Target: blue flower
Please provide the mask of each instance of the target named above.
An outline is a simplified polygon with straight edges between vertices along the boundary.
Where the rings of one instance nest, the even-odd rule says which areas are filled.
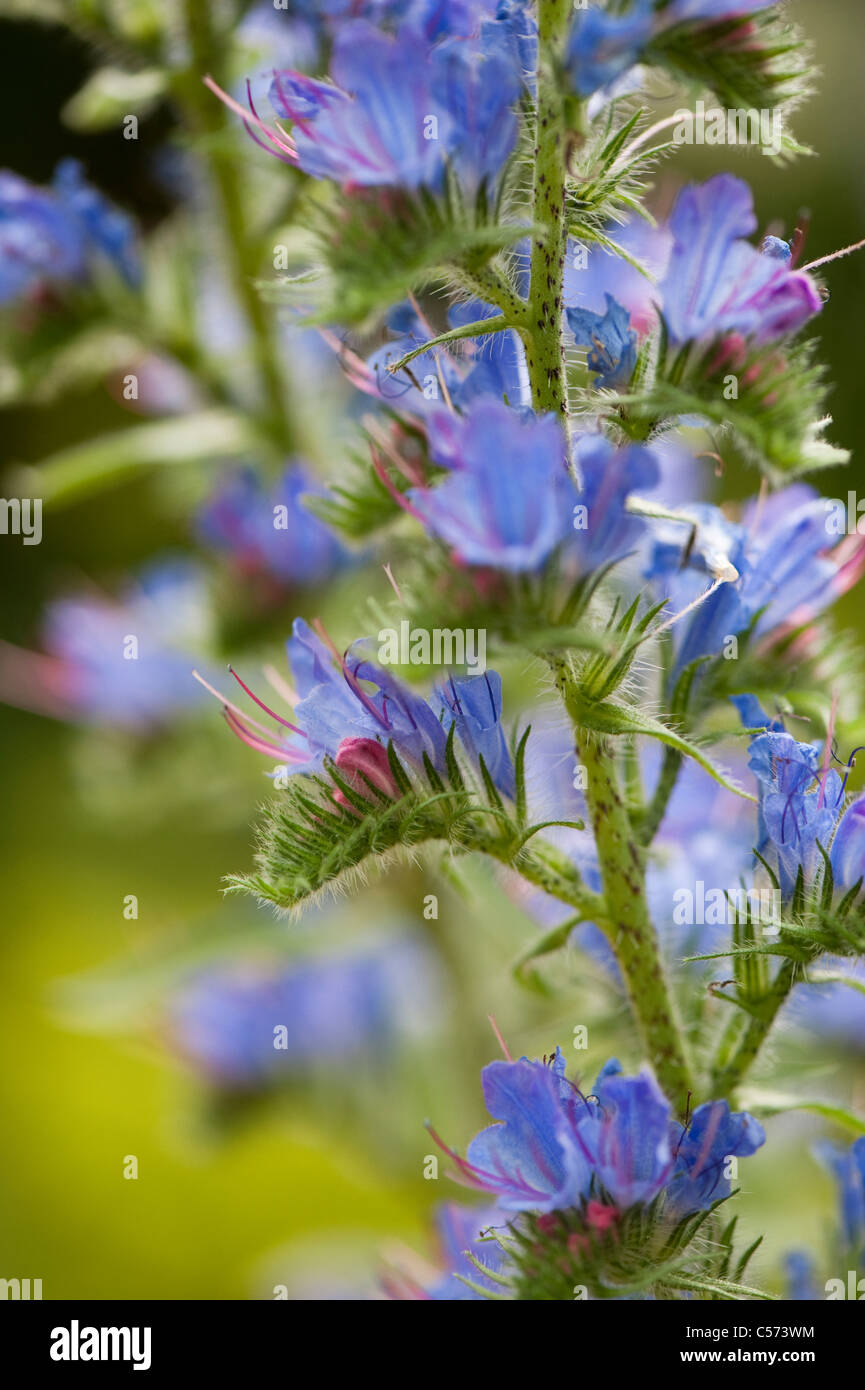
[[[240,682],[258,706],[281,726],[274,732],[223,699],[226,719],[233,731],[249,746],[283,764],[288,772],[306,774],[320,767],[326,758],[335,762],[356,786],[355,773],[365,772],[384,795],[395,795],[392,775],[382,757],[371,756],[392,743],[399,758],[420,771],[428,760],[437,772],[446,776],[447,731],[451,723],[471,768],[478,769],[478,754],[482,754],[499,789],[506,795],[513,795],[513,770],[499,722],[501,713],[501,681],[493,670],[474,678],[455,677],[428,701],[367,657],[368,641],[356,641],[342,657],[298,617],[286,647],[296,689],[292,690],[277,677],[275,685],[291,704],[290,720],[270,708]]]
[[[858,578],[865,555],[862,538],[844,538],[840,543],[828,532],[825,501],[810,487],[794,485],[746,506],[740,523],[731,522],[716,508],[705,503],[680,508],[684,522],[693,524],[693,544],[688,543],[687,562],[682,567],[688,533],[682,523],[659,523],[647,573],[659,597],[668,597],[673,612],[681,610],[707,589],[710,580],[732,568],[739,577],[722,584],[684,621],[672,628],[675,653],[675,676],[696,658],[720,654],[726,637],[744,632],[754,623],[754,636],[768,640],[807,624]]]
[[[640,53],[652,37],[654,16],[653,0],[638,0],[623,14],[611,14],[594,5],[576,15],[569,38],[566,55],[567,72],[577,93],[585,97],[610,86],[638,61]]]
[[[440,1249],[440,1264],[448,1272],[425,1292],[425,1297],[435,1301],[471,1301],[484,1299],[482,1294],[462,1281],[467,1279],[480,1288],[493,1293],[497,1288],[496,1281],[486,1277],[468,1255],[495,1274],[502,1273],[507,1263],[507,1258],[501,1245],[494,1238],[480,1239],[490,1228],[503,1227],[505,1219],[502,1212],[494,1207],[477,1209],[448,1203],[440,1205],[436,1212],[436,1224]]]
[[[243,571],[268,575],[283,583],[295,585],[316,585],[329,576],[349,558],[331,531],[303,505],[303,497],[324,492],[299,464],[294,463],[284,471],[275,487],[268,494],[258,473],[252,469],[238,470],[221,480],[200,510],[197,519],[197,531],[203,543],[229,555]]]
[[[609,226],[605,229],[609,237],[643,267],[652,278],[648,278],[623,257],[595,244],[585,249],[571,241],[566,261],[563,297],[567,308],[585,309],[602,315],[610,295],[628,311],[632,328],[640,335],[646,335],[655,325],[657,317],[654,301],[658,298],[654,282],[664,274],[672,244],[672,238],[666,223],[655,226],[636,215],[621,226]]]
[[[732,1187],[726,1171],[730,1158],[752,1156],[765,1142],[765,1130],[749,1113],[731,1113],[727,1101],[715,1101],[700,1105],[674,1145],[675,1169],[669,1184],[666,1209],[684,1214],[707,1209],[715,1202],[729,1195]]]
[[[141,268],[135,227],[131,219],[112,205],[108,200],[84,179],[82,167],[78,161],[70,159],[61,162],[56,169],[52,186],[63,208],[82,227],[89,254],[99,254],[112,264],[126,282],[133,286],[139,285],[141,278]]]
[[[387,315],[387,325],[397,336],[376,350],[366,361],[370,384],[358,377],[358,385],[387,402],[392,409],[405,409],[420,417],[436,411],[442,404],[442,379],[453,404],[464,412],[480,396],[490,396],[513,407],[529,407],[531,400],[524,350],[517,333],[508,330],[463,342],[458,356],[437,348],[418,354],[405,370],[389,372],[390,365],[434,335],[434,331],[410,304],[402,303]],[[454,328],[495,316],[498,311],[479,300],[468,300],[452,306],[448,314],[449,325]]]
[[[433,488],[411,489],[407,495],[413,509],[430,531],[450,546],[464,562],[519,572],[537,570],[569,532],[574,491],[567,468],[565,440],[559,423],[553,415],[537,417],[529,413],[516,413],[498,401],[485,397],[476,401],[467,416],[457,417],[441,410],[429,420],[428,436],[431,456],[449,475]]]
[[[816,1285],[814,1258],[806,1251],[791,1251],[785,1256],[784,1267],[786,1282],[784,1297],[790,1301],[819,1301],[823,1296]]]
[[[658,289],[663,315],[672,344],[708,340],[727,333],[738,333],[758,344],[765,344],[795,333],[806,321],[821,310],[822,302],[817,287],[807,274],[790,270],[785,262],[759,252],[746,239],[757,227],[751,192],[745,183],[729,174],[719,174],[701,185],[690,185],[679,196],[668,223],[673,236],[673,246],[665,276]]]
[[[670,1176],[672,1161],[670,1142],[670,1104],[648,1071],[631,1078],[623,1077],[618,1063],[614,1060],[606,1064],[592,1089],[598,1103],[584,1116],[579,1132],[597,1178],[617,1206],[624,1209],[634,1205],[648,1205],[661,1192]]]
[[[132,729],[149,728],[199,703],[202,693],[190,672],[209,644],[210,613],[203,572],[186,560],[165,560],[148,566],[117,600],[89,593],[57,599],[48,605],[43,627],[44,656],[5,647],[0,662],[0,693],[11,702],[65,719],[91,721]]]
[[[447,731],[453,723],[461,742],[476,766],[482,758],[495,786],[508,798],[514,799],[516,792],[514,767],[501,724],[502,704],[502,681],[497,672],[489,671],[482,676],[459,678],[451,676],[438,690],[437,695],[443,710],[443,726]]]
[[[787,732],[767,732],[753,737],[749,745],[749,765],[757,780],[759,796],[758,852],[776,867],[782,894],[786,900],[794,890],[800,866],[806,883],[810,883],[822,862],[817,842],[828,851],[843,795],[843,787],[836,771],[822,769],[820,746],[796,742]]]
[[[326,756],[335,758],[343,740],[351,738],[369,738],[384,744],[392,741],[397,754],[419,768],[426,754],[438,772],[444,772],[446,736],[440,719],[424,698],[412,692],[388,671],[365,659],[361,650],[351,649],[338,664],[322,640],[300,619],[296,619],[288,646],[289,659],[300,699],[294,710],[294,719],[303,733],[306,755],[301,761],[319,763]],[[292,739],[288,747],[297,749],[296,740]],[[374,692],[368,693],[366,685],[374,686]]]
[[[840,1232],[845,1251],[857,1259],[865,1257],[865,1135],[855,1141],[850,1148],[844,1149],[829,1143],[820,1144],[816,1151],[818,1156],[834,1175],[839,1186]]]
[[[462,1176],[472,1184],[496,1195],[501,1210],[546,1213],[580,1205],[597,1192],[621,1210],[651,1203],[665,1191],[665,1212],[675,1220],[705,1208],[730,1193],[724,1168],[727,1157],[751,1155],[766,1139],[761,1126],[747,1113],[731,1114],[725,1101],[701,1105],[686,1129],[673,1120],[670,1104],[649,1072],[625,1078],[615,1058],[605,1064],[588,1097],[566,1079],[564,1057],[558,1048],[550,1067],[536,1061],[492,1062],[481,1073],[485,1102],[496,1123],[480,1133],[470,1144],[465,1159],[455,1158]]]
[[[845,810],[839,822],[831,847],[831,860],[835,886],[850,889],[865,876],[865,795],[858,795]]]
[[[250,1088],[367,1053],[383,1059],[396,1040],[428,1030],[441,1006],[440,985],[429,951],[413,937],[400,936],[338,956],[274,964],[234,962],[212,966],[187,978],[176,990],[169,1005],[169,1030],[175,1048],[215,1083],[232,1088]]]
[[[587,363],[589,370],[597,374],[596,385],[608,389],[627,386],[632,376],[636,362],[637,333],[630,327],[630,314],[610,293],[605,293],[607,310],[602,316],[586,309],[570,308],[566,310],[567,321],[578,345],[588,347]]]
[[[745,16],[773,4],[776,0],[672,0],[662,9],[657,7],[654,0],[635,0],[623,13],[611,13],[594,5],[577,13],[569,38],[566,56],[566,67],[575,90],[583,97],[601,91],[609,97],[614,94],[616,81],[638,62],[654,38],[681,24],[688,23],[697,26]]]
[[[573,447],[574,459],[582,481],[574,514],[572,545],[581,572],[587,572],[619,559],[635,549],[647,529],[643,518],[627,512],[626,501],[633,492],[648,493],[657,485],[659,474],[658,464],[651,450],[638,446],[617,449],[602,434],[587,434],[576,437]]]
[[[113,207],[102,195],[84,181],[80,164],[68,159],[58,166],[51,187],[37,187],[9,172],[0,171],[0,304],[10,302],[46,282],[58,285],[85,281],[98,261],[109,262],[130,285],[137,285],[141,276],[135,232],[130,218]]]
[[[450,38],[434,45],[420,32],[406,25],[395,39],[361,19],[338,27],[331,64],[332,85],[291,71],[276,73],[269,95],[277,115],[293,122],[292,138],[299,166],[314,177],[334,179],[346,185],[441,189],[449,163],[467,192],[474,193],[484,181],[490,189],[516,142],[517,124],[514,108],[522,82],[504,24],[484,23],[476,40]]]

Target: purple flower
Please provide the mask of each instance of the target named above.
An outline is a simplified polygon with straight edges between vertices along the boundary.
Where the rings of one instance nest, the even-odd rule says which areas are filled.
[[[59,285],[85,281],[98,261],[109,262],[130,285],[139,283],[140,269],[134,226],[128,217],[113,207],[99,192],[84,181],[79,163],[66,159],[57,168],[52,186],[39,188],[12,173],[0,170],[0,303],[10,302],[46,282]]]
[[[708,340],[727,333],[738,333],[761,346],[794,333],[823,307],[817,287],[807,274],[790,270],[787,265],[771,255],[763,255],[745,240],[757,227],[751,192],[744,181],[723,173],[700,185],[690,185],[680,194],[670,218],[673,246],[665,276],[658,289],[663,315],[672,344]]]
[[[567,308],[566,313],[568,324],[578,345],[588,347],[587,363],[589,370],[597,374],[596,386],[609,389],[627,386],[632,376],[636,362],[637,333],[630,328],[630,318],[627,310],[607,292],[605,313],[600,315],[585,309]]]
[[[406,25],[395,39],[361,19],[338,27],[331,65],[332,84],[289,71],[275,73],[269,100],[280,117],[293,122],[291,143],[283,157],[295,158],[303,170],[317,178],[331,178],[349,186],[394,186],[440,190],[449,163],[467,192],[475,192],[484,181],[490,188],[516,142],[517,122],[512,108],[519,97],[521,81],[504,25],[485,23],[477,40],[451,39],[432,45],[422,33]]]
[[[429,951],[416,939],[403,935],[338,956],[276,964],[231,962],[209,968],[186,979],[173,995],[169,1008],[169,1032],[177,1050],[217,1085],[249,1089],[367,1053],[383,1058],[396,1040],[428,1031],[440,1007],[439,983]]]
[[[303,497],[324,492],[306,472],[302,465],[292,464],[285,470],[275,487],[268,494],[258,473],[251,469],[239,470],[223,478],[198,513],[197,531],[204,544],[228,554],[244,572],[269,575],[286,585],[316,585],[328,577],[349,558],[330,530],[303,505]]]
[[[575,492],[567,470],[565,440],[559,423],[553,415],[537,417],[529,413],[517,413],[492,398],[480,398],[464,418],[440,410],[429,421],[428,436],[431,455],[436,463],[448,470],[448,476],[433,488],[412,489],[406,494],[415,513],[432,533],[451,546],[463,562],[520,572],[537,570],[568,534]]]

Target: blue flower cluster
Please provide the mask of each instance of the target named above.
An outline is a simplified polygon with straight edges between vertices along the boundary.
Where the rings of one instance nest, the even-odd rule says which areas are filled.
[[[131,219],[110,204],[102,194],[85,181],[79,162],[67,159],[58,165],[51,186],[37,187],[9,171],[0,171],[0,304],[16,300],[45,284],[59,286],[84,282],[99,262],[111,265],[127,284],[134,286],[140,282],[141,268],[135,229]]]

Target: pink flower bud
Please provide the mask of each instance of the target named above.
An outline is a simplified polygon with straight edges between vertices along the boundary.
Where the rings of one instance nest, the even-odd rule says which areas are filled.
[[[400,792],[391,770],[386,749],[374,739],[355,737],[344,739],[340,744],[334,760],[336,768],[353,789],[366,799],[374,800],[369,783],[390,799],[399,799]],[[354,814],[361,814],[349,801],[343,792],[337,790],[333,799]]]

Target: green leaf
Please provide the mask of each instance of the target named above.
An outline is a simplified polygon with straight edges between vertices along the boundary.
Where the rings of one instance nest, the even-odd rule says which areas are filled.
[[[865,1134],[865,1119],[842,1107],[827,1101],[804,1099],[798,1096],[756,1087],[746,1087],[739,1090],[738,1095],[739,1103],[748,1110],[758,1115],[770,1116],[797,1110],[817,1114],[858,1135]]]
[[[142,119],[150,113],[166,93],[168,85],[168,73],[160,68],[152,67],[133,72],[107,66],[95,71],[62,109],[61,118],[70,129],[80,133],[95,133],[119,125],[128,114]]]
[[[685,739],[658,720],[633,706],[628,706],[609,701],[594,701],[582,699],[579,695],[577,686],[573,686],[568,692],[567,705],[572,717],[581,727],[608,735],[638,734],[654,738],[695,761],[720,785],[746,800],[756,803],[757,797],[746,792],[728,778],[712,764],[699,747]]]
[[[211,410],[131,426],[114,434],[101,436],[57,453],[26,470],[27,479],[47,504],[64,505],[122,481],[143,468],[186,463],[198,460],[229,458],[254,450],[261,451],[264,445],[249,421],[228,410]]]

